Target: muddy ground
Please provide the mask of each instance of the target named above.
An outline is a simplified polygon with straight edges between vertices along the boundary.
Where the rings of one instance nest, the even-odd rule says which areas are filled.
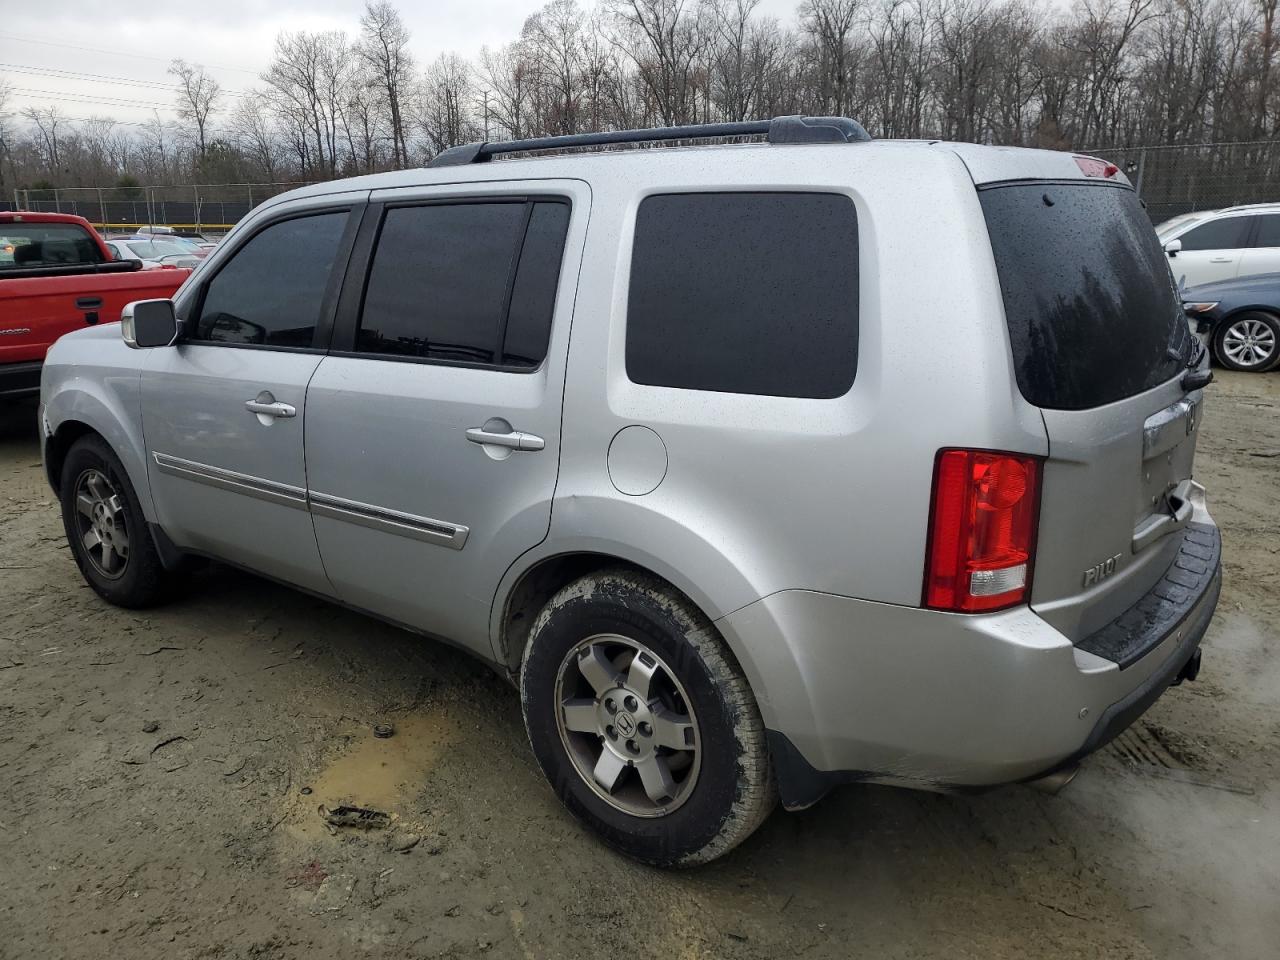
[[[31,405],[0,416],[0,958],[75,958],[644,957],[1276,957],[1280,934],[1280,376],[1220,375],[1210,397],[1198,469],[1225,537],[1226,589],[1207,639],[1201,680],[1173,690],[1056,798],[1015,786],[977,797],[947,797],[876,787],[846,787],[803,814],[776,813],[747,844],[712,866],[680,874],[639,867],[603,849],[562,811],[530,758],[514,692],[486,669],[454,651],[253,577],[215,566],[198,574],[186,598],[141,616],[107,606],[82,583],[64,544],[57,508],[43,479]],[[389,830],[329,832],[317,809],[352,800],[394,814]],[[371,735],[381,721],[396,726],[390,740]]]

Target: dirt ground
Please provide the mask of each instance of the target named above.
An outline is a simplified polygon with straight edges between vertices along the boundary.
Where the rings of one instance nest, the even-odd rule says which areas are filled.
[[[56,503],[42,478],[32,405],[0,413],[0,958],[142,958],[559,957],[769,958],[778,957],[1276,957],[1280,933],[1280,377],[1220,374],[1211,388],[1198,468],[1224,536],[1226,583],[1198,682],[1174,689],[1055,798],[1017,786],[974,797],[948,797],[877,787],[846,787],[803,814],[775,813],[754,838],[718,863],[691,872],[662,872],[635,865],[603,849],[562,811],[530,757],[513,689],[461,654],[273,584],[216,566],[200,572],[185,599],[141,616],[107,606],[83,584],[65,547]],[[329,832],[317,809],[350,800],[394,814],[389,830]],[[390,739],[374,738],[371,727],[385,721],[397,729]]]

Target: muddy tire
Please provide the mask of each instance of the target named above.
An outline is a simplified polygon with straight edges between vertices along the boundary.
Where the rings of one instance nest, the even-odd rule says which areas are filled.
[[[71,552],[86,582],[109,603],[128,608],[140,608],[154,605],[169,598],[171,581],[162,565],[131,482],[116,455],[102,438],[89,434],[74,442],[64,460],[59,488],[64,526]]]
[[[710,622],[689,600],[655,577],[619,568],[589,575],[561,589],[543,608],[532,628],[520,675],[524,719],[535,757],[564,805],[614,849],[649,864],[687,866],[707,862],[734,848],[760,825],[777,802],[761,717],[742,671]]]

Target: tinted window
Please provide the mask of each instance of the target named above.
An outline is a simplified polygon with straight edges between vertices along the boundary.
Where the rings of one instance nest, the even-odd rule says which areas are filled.
[[[70,223],[36,223],[0,222],[0,269],[16,269],[101,263],[105,258],[89,233],[81,225]]]
[[[389,209],[380,234],[366,292],[357,344],[360,351],[487,363],[494,360],[510,274],[519,242],[526,208],[520,203],[478,203]]]
[[[1280,247],[1280,215],[1263,215],[1256,218],[1258,222],[1258,230],[1254,246],[1259,247]]]
[[[1018,385],[1028,402],[1045,408],[1078,409],[1102,405],[1146,390],[1176,375],[1192,356],[1192,342],[1163,250],[1132,189],[1096,185],[1041,184],[1004,186],[979,192],[999,275]]]
[[[1226,218],[1209,222],[1194,228],[1179,237],[1183,250],[1189,251],[1228,249],[1237,249],[1245,246],[1249,225],[1251,218],[1242,216]]]
[[[630,281],[626,343],[626,368],[631,381],[644,384],[723,392],[814,398],[835,398],[850,389],[856,369],[858,330],[858,258],[856,214],[851,200],[838,195],[787,193],[719,193],[651,196],[643,200],[638,211]]]
[[[288,220],[268,226],[237,251],[208,284],[193,339],[222,343],[301,347],[311,347],[319,315],[348,214],[344,211]]]
[[[539,364],[545,355],[569,211],[567,203],[480,202],[392,208],[385,215],[367,285],[356,347],[357,351],[486,364],[496,363],[532,367]]]
[[[519,266],[515,277],[505,335],[503,361],[507,365],[536,366],[545,358],[570,212],[569,205],[562,203],[537,203],[531,212]]]

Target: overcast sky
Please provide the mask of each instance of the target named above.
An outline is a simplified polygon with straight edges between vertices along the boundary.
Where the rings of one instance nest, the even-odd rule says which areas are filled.
[[[167,89],[166,65],[175,56],[205,65],[229,93],[252,88],[269,62],[275,36],[282,30],[343,30],[355,35],[364,0],[198,0],[192,3],[104,3],[99,0],[62,0],[58,4],[0,0],[0,74],[16,89],[9,108],[15,112],[29,105],[57,105],[67,117],[109,116],[120,121],[145,121],[158,105],[162,117],[172,118],[173,93]],[[411,48],[421,65],[449,49],[472,58],[483,45],[496,46],[516,38],[525,18],[545,0],[406,0],[397,4],[412,33]],[[761,0],[760,11],[788,22],[800,0]]]

